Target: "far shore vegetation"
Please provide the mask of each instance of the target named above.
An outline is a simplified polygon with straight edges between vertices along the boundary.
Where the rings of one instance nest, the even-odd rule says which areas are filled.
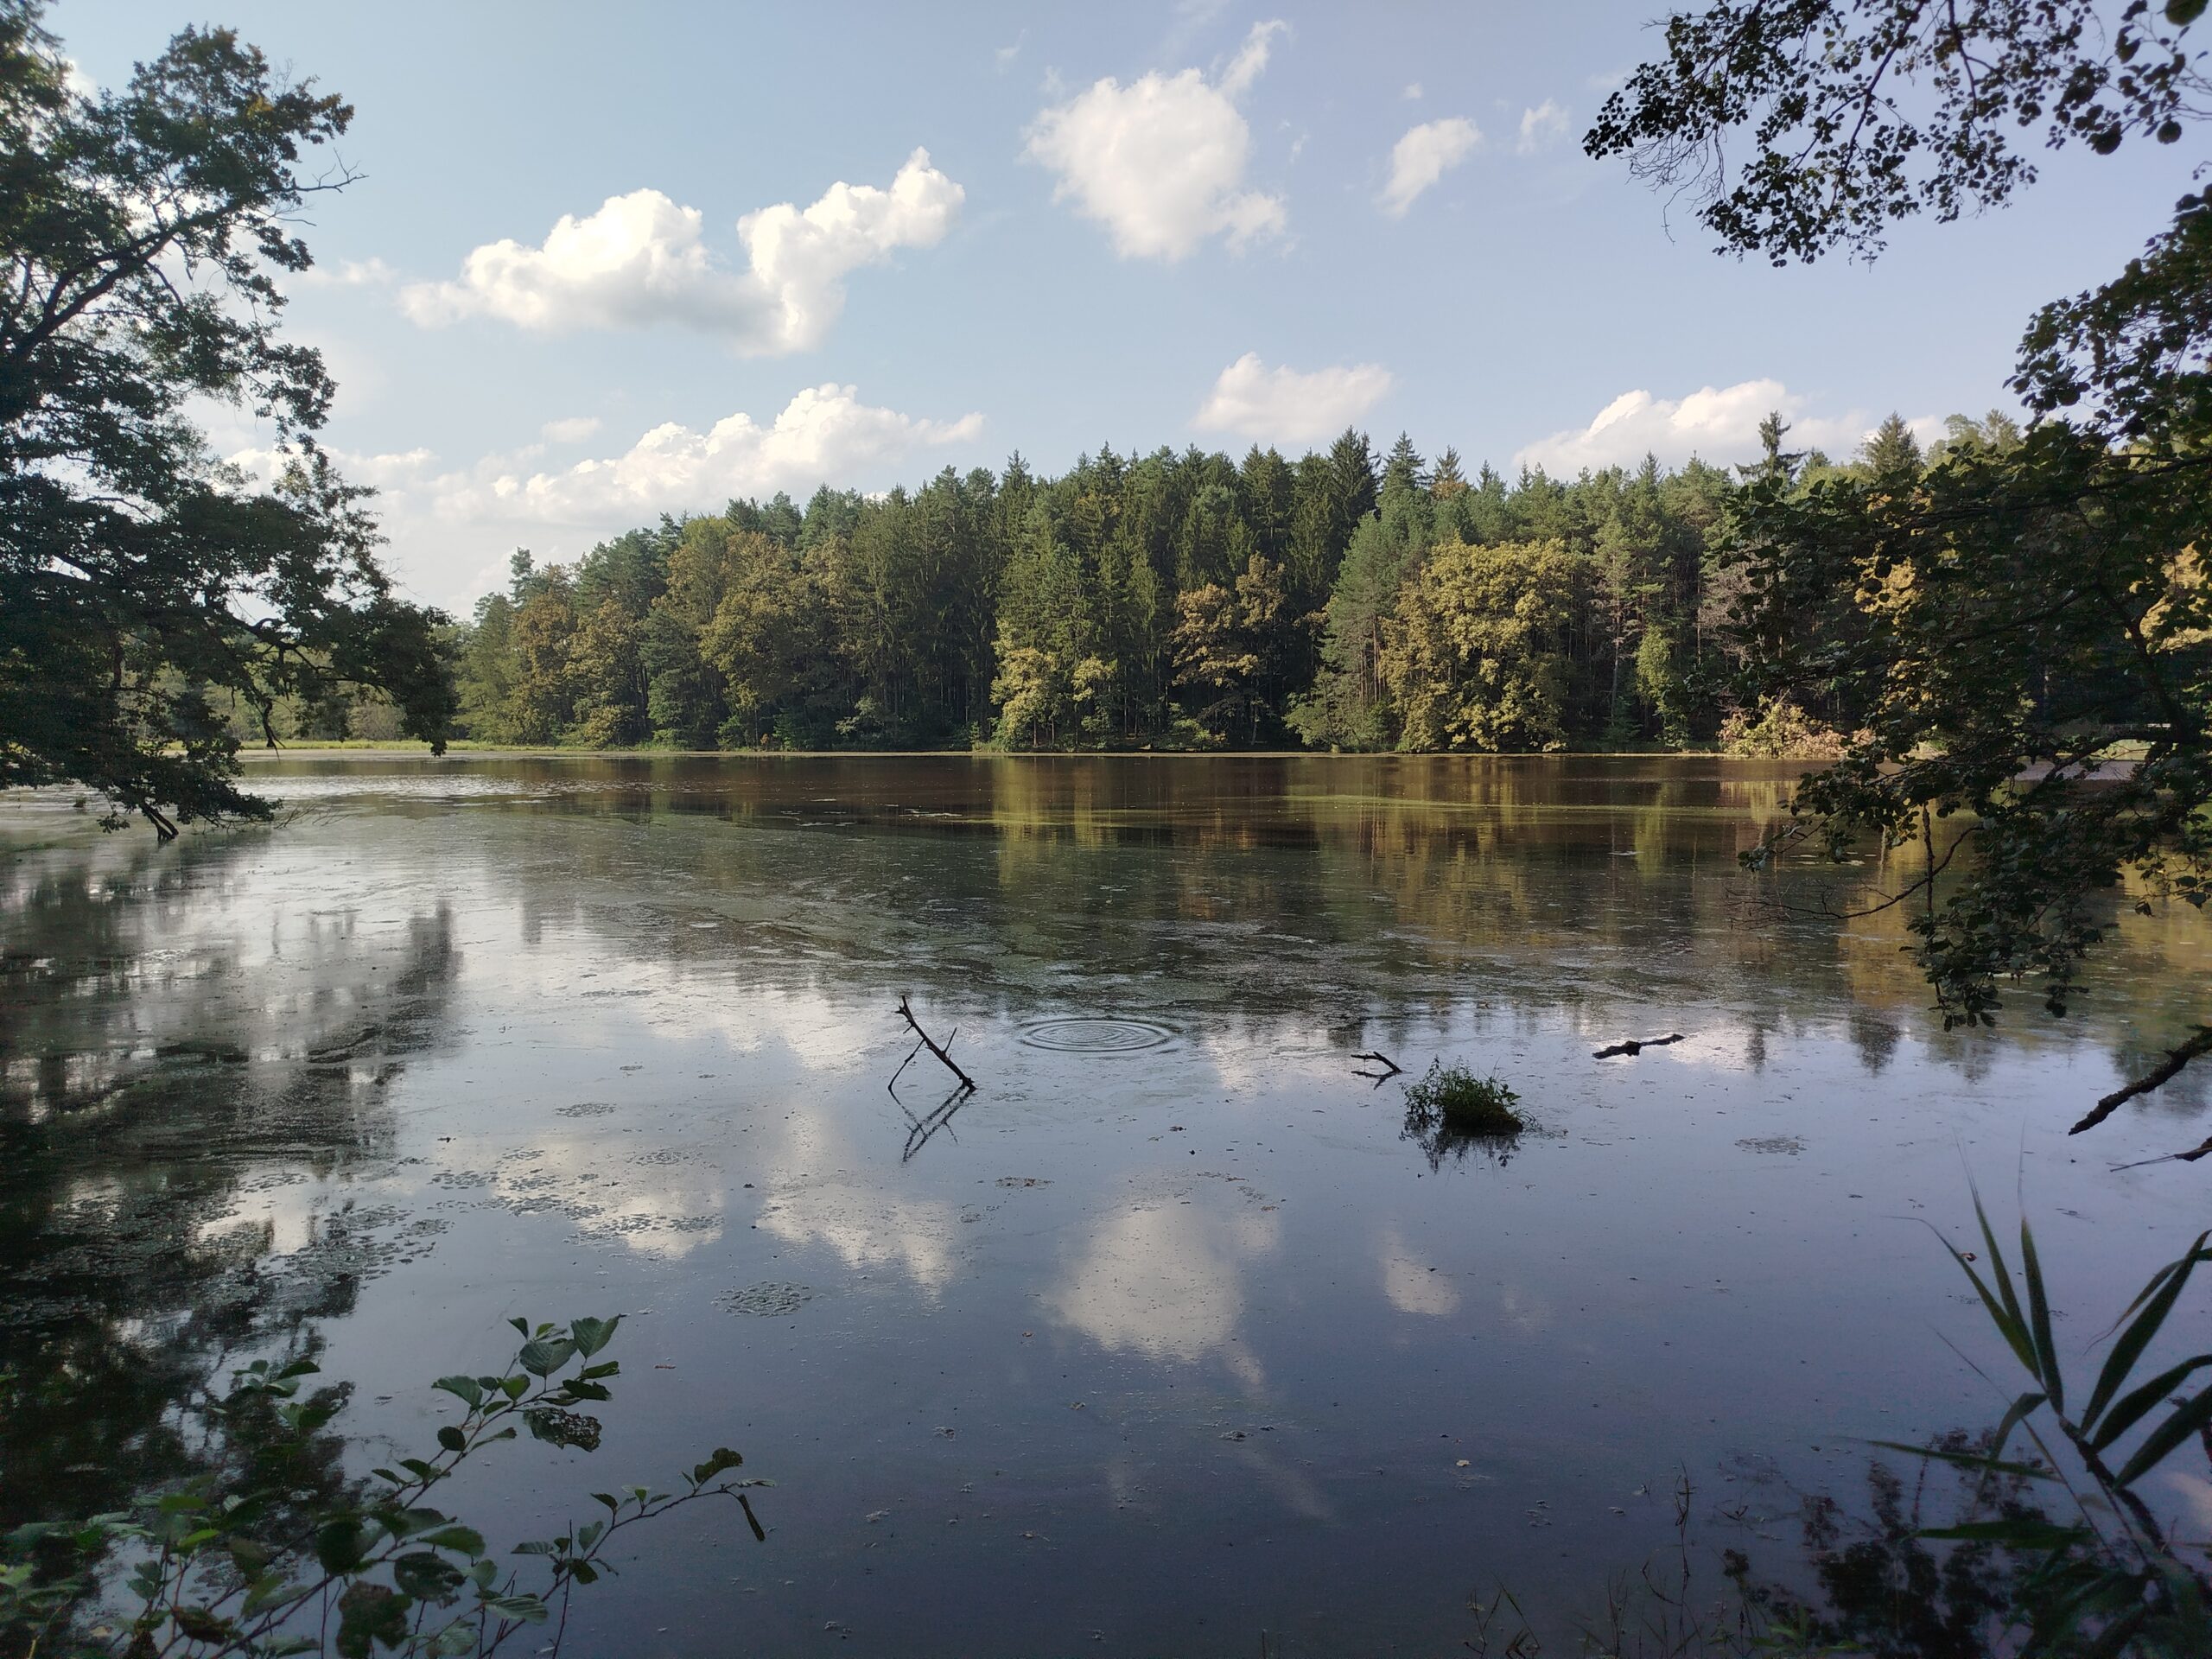
[[[455,739],[510,747],[712,750],[1284,750],[1524,753],[1707,750],[1826,760],[1841,752],[1835,709],[1808,700],[1747,698],[1748,652],[1731,618],[1746,588],[1729,533],[1731,509],[1748,475],[1808,489],[1826,480],[1916,474],[1964,448],[2010,450],[2019,432],[1995,415],[1959,419],[1928,449],[1896,418],[1847,461],[1788,451],[1783,417],[1767,423],[1765,458],[1752,467],[1611,468],[1569,480],[1465,467],[1456,451],[1425,458],[1403,435],[1382,454],[1357,430],[1295,460],[1256,446],[1243,457],[1164,448],[1125,457],[1106,446],[1057,479],[1036,475],[1018,454],[1001,471],[951,472],[877,499],[825,485],[802,507],[784,495],[632,531],[564,565],[514,554],[510,582],[441,636],[460,695]],[[396,712],[367,693],[284,707],[282,736],[293,742],[397,736]]]

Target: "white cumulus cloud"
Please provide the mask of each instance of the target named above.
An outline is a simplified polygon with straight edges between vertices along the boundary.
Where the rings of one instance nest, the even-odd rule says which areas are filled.
[[[1379,365],[1364,364],[1300,372],[1287,366],[1268,367],[1255,353],[1248,353],[1224,369],[1193,423],[1200,430],[1232,432],[1252,439],[1300,444],[1319,442],[1356,421],[1391,390],[1392,375]]]
[[[843,279],[855,269],[886,259],[900,248],[931,246],[948,233],[965,193],[917,148],[887,188],[837,182],[805,209],[786,202],[747,213],[736,226],[747,263],[734,270],[707,246],[702,213],[651,188],[610,198],[586,218],[564,215],[537,247],[506,239],[478,247],[466,257],[458,281],[409,285],[400,297],[408,315],[426,327],[482,315],[544,333],[670,323],[724,335],[749,354],[788,353],[818,346],[843,308]]]
[[[1473,123],[1464,118],[1447,118],[1414,126],[1400,138],[1392,151],[1389,179],[1381,200],[1385,212],[1395,217],[1404,215],[1417,198],[1440,180],[1446,171],[1459,163],[1480,144],[1483,137]]]
[[[743,411],[728,416],[703,432],[672,421],[654,427],[620,455],[584,460],[564,469],[529,474],[480,467],[473,475],[440,480],[434,493],[442,516],[517,518],[567,524],[629,523],[660,514],[718,509],[732,497],[810,491],[818,483],[873,477],[928,448],[971,441],[981,434],[983,417],[975,412],[948,423],[917,417],[859,401],[855,386],[829,384],[802,390],[765,425]]]
[[[1554,100],[1548,99],[1535,107],[1525,109],[1520,119],[1516,149],[1522,155],[1533,154],[1565,135],[1568,128],[1568,112]]]
[[[861,402],[855,387],[831,383],[803,389],[769,419],[735,412],[702,431],[672,421],[647,430],[626,448],[554,469],[538,442],[455,465],[423,448],[381,454],[332,452],[341,474],[378,490],[372,507],[389,537],[388,565],[413,594],[459,610],[504,580],[505,550],[523,542],[545,561],[572,560],[596,543],[662,515],[719,511],[734,496],[765,497],[782,489],[803,499],[820,484],[876,490],[939,467],[941,452],[974,443],[984,425],[977,412],[949,420],[922,418]],[[280,471],[288,457],[264,447],[240,448],[227,458],[243,471],[267,479]],[[543,435],[556,440],[600,423],[585,419],[550,423]]]
[[[546,423],[541,427],[541,435],[549,442],[563,444],[579,442],[592,436],[600,429],[602,423],[598,417],[587,416],[558,419]]]
[[[1272,21],[1255,24],[1215,85],[1194,67],[1170,76],[1151,72],[1126,86],[1108,76],[1066,102],[1041,111],[1028,129],[1026,155],[1057,175],[1053,200],[1073,201],[1078,212],[1105,225],[1121,256],[1180,260],[1216,234],[1239,249],[1256,237],[1281,233],[1287,224],[1284,200],[1245,186],[1252,144],[1250,129],[1236,103],[1264,70],[1274,39],[1287,25]]]
[[[1748,461],[1761,453],[1758,426],[1770,411],[1779,410],[1791,426],[1785,444],[1793,450],[1823,448],[1837,461],[1849,460],[1880,419],[1859,410],[1827,416],[1808,411],[1805,397],[1790,392],[1780,380],[1759,378],[1721,388],[1707,386],[1678,398],[1661,398],[1643,389],[1624,392],[1602,409],[1586,427],[1556,432],[1517,451],[1515,462],[1561,476],[1612,466],[1636,467],[1648,452],[1664,464],[1677,465],[1694,456],[1716,465]],[[1930,417],[1910,423],[1924,441],[1941,426]]]

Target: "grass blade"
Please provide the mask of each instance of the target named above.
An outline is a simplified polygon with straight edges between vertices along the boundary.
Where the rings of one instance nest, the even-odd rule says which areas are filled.
[[[2018,1550],[2063,1548],[2090,1540],[2094,1535],[2085,1527],[2060,1525],[2046,1522],[2023,1518],[1961,1523],[1948,1527],[1916,1529],[1910,1535],[1920,1540],[1996,1542]]]
[[[2023,1394],[2015,1400],[2000,1425],[1988,1454],[1993,1459],[2001,1456],[2012,1430],[2032,1411],[2046,1402],[2046,1394],[2037,1391],[2031,1391]]]
[[[2092,1450],[2101,1452],[2116,1440],[2162,1400],[2167,1397],[2193,1372],[2212,1363],[2212,1353],[2185,1361],[2127,1394],[2109,1410],[2089,1442]]]
[[[2115,1484],[2124,1489],[2158,1465],[2169,1453],[2212,1421],[2212,1388],[2208,1388],[2180,1405],[2152,1433],[2113,1478]]]
[[[2201,1234],[2186,1255],[2160,1270],[2128,1312],[2135,1316],[2120,1334],[2105,1363],[2081,1422],[2084,1432],[2099,1435],[2094,1443],[2101,1446],[2123,1431],[2126,1424],[2105,1434],[2098,1428],[2098,1415],[2118,1390],[2169,1315],[2211,1233]]]
[[[2024,1210],[2019,1224],[2023,1268],[2031,1321],[2031,1333],[2039,1363],[2039,1376],[2048,1393],[2054,1410],[2063,1414],[2063,1380],[2051,1331],[2048,1300],[2031,1230]]]
[[[2048,1468],[1999,1460],[1988,1454],[1961,1452],[1891,1440],[1873,1440],[1863,1443],[1877,1447],[1892,1450],[1917,1458],[1942,1461],[1969,1468],[2042,1480],[2056,1478]]]
[[[1993,1292],[1966,1255],[1937,1230],[1938,1237],[1974,1287],[1993,1323],[2031,1376],[2041,1376],[2010,1280],[2010,1274],[1976,1192],[1974,1205],[1991,1258],[1992,1277],[1997,1287]]]

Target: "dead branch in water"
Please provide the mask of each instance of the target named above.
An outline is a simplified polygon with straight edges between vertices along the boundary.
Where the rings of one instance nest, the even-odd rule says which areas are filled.
[[[1684,1039],[1682,1033],[1675,1033],[1663,1037],[1644,1039],[1625,1039],[1593,1052],[1593,1058],[1603,1058],[1618,1056],[1635,1056],[1645,1048],[1671,1045]]]
[[[2192,1162],[2212,1155],[2212,1137],[2192,1149],[2112,1166],[2113,1173],[2171,1161]]]
[[[1355,1068],[1354,1075],[1373,1078],[1377,1084],[1393,1076],[1400,1074],[1403,1069],[1379,1050],[1371,1052],[1354,1053],[1351,1058],[1357,1060],[1375,1062],[1388,1069],[1378,1072]]]
[[[918,1038],[920,1047],[925,1047],[957,1078],[964,1092],[974,1092],[978,1086],[950,1056],[947,1051],[950,1043],[957,1035],[957,1027],[947,1040],[947,1046],[940,1046],[924,1030],[912,1011],[907,995],[902,995],[899,1000],[899,1011],[907,1025]],[[914,1053],[909,1053],[908,1061],[914,1058]],[[899,1069],[903,1071],[906,1062]],[[898,1074],[894,1072],[893,1083]]]
[[[2157,1067],[2101,1098],[2092,1110],[2069,1129],[2069,1134],[2079,1134],[2099,1125],[2123,1103],[2135,1096],[2155,1090],[2171,1079],[2192,1060],[2212,1052],[2212,1026],[2204,1026],[2187,1041],[2171,1052]]]

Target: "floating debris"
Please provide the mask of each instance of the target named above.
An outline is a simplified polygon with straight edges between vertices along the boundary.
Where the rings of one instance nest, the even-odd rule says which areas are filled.
[[[795,1312],[813,1298],[812,1287],[799,1285],[762,1282],[719,1297],[719,1304],[734,1313],[766,1317],[788,1314]]]

